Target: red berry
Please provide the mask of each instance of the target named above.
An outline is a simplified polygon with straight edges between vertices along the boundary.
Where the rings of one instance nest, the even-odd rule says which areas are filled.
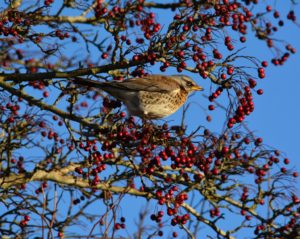
[[[101,57],[103,58],[101,59],[107,59],[108,55],[107,53],[103,53]]]
[[[210,111],[211,111],[215,109],[215,106],[213,105],[209,105],[208,108]]]
[[[267,67],[268,66],[268,62],[266,61],[264,61],[260,64],[264,67]]]
[[[257,84],[257,82],[253,79],[250,78],[248,81],[250,88],[254,88]]]
[[[263,139],[262,138],[258,138],[255,140],[255,144],[256,146],[260,145],[263,141]]]
[[[263,90],[262,89],[258,89],[257,92],[258,95],[262,95],[263,94]]]
[[[244,37],[240,37],[240,41],[243,43],[246,42],[246,38]]]
[[[48,91],[44,91],[43,94],[43,95],[45,98],[49,97],[49,92]]]
[[[287,171],[288,170],[284,167],[282,167],[281,170],[282,173],[286,173]]]

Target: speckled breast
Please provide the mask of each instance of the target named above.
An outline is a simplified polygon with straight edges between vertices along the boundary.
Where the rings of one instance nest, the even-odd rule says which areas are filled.
[[[139,95],[140,105],[140,109],[145,117],[151,119],[162,118],[172,114],[178,110],[186,100],[188,93],[182,90],[176,90],[176,91],[164,93],[156,92],[149,92],[141,91]]]

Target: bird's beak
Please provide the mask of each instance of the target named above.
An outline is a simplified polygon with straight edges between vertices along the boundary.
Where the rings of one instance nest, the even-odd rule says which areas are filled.
[[[204,89],[200,86],[196,85],[194,86],[192,86],[192,90],[197,91],[201,91]]]

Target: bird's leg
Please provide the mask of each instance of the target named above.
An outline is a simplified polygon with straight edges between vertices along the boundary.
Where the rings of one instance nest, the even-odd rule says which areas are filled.
[[[143,117],[141,118],[142,122],[142,125],[141,123],[143,129],[147,124],[147,119]]]

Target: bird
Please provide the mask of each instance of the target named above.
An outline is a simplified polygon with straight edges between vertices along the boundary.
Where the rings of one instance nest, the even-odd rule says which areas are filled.
[[[102,90],[124,103],[130,116],[136,116],[147,120],[160,119],[168,116],[176,112],[186,101],[189,94],[194,91],[200,91],[204,89],[196,83],[192,78],[186,75],[164,75],[155,74],[131,78],[121,81],[99,82],[94,80],[78,78],[74,78],[74,83],[79,85]]]

